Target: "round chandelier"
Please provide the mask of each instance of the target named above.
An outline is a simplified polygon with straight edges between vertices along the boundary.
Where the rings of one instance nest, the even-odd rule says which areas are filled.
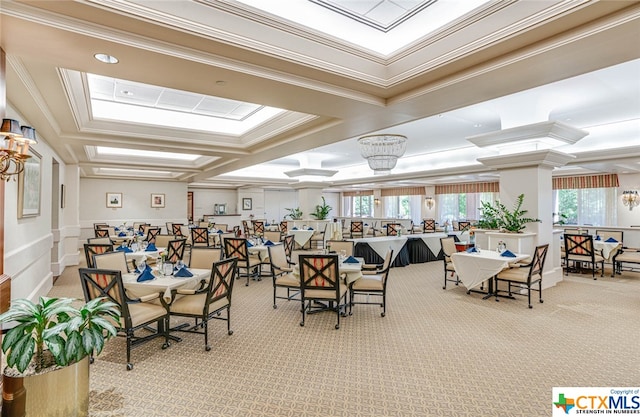
[[[366,158],[369,166],[374,172],[374,174],[385,174],[390,172],[396,165],[398,158],[404,154],[406,148],[407,136],[396,134],[375,134],[361,137],[358,139],[358,143],[362,157]]]

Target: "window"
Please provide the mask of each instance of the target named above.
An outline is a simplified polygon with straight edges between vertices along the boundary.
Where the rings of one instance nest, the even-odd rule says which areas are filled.
[[[384,199],[385,217],[390,218],[412,219],[415,223],[420,223],[421,211],[421,207],[424,197],[423,195],[405,195],[401,196],[391,196],[383,197]]]
[[[616,188],[609,187],[605,188],[560,189],[554,191],[554,220],[559,220],[562,218],[566,224],[572,224],[602,226],[617,225],[617,218],[616,201],[617,197]]]
[[[347,217],[372,217],[374,208],[373,199],[373,195],[359,195],[357,196],[347,196],[343,197],[343,215]]]
[[[461,220],[478,220],[480,217],[480,209],[483,201],[493,203],[496,198],[498,193],[494,192],[482,192],[479,193],[440,194],[438,199],[440,219],[442,223],[448,220],[449,222]]]

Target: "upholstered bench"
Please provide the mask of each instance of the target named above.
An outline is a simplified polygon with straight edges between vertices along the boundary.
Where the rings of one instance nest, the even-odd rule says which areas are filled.
[[[635,249],[627,248],[620,251],[614,256],[612,260],[613,265],[612,274],[612,278],[616,272],[621,273],[622,263],[631,263],[640,264],[640,249]]]

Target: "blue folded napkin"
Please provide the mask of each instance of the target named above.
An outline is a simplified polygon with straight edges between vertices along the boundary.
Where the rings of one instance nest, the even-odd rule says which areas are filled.
[[[515,257],[517,256],[510,251],[508,250],[504,250],[500,255],[500,256],[507,257]]]
[[[270,224],[268,223],[266,223],[265,226],[270,226]]]
[[[298,228],[297,227],[293,227],[292,230],[298,230]]]
[[[225,233],[224,232],[224,231],[220,229],[216,232],[219,234]]]
[[[157,251],[157,249],[154,243],[150,243],[150,245],[149,243],[146,249],[146,251]]]
[[[275,244],[272,241],[268,240],[263,244],[266,246],[272,246]]]
[[[598,234],[595,239],[595,240],[600,241],[601,239],[601,238]]]
[[[310,227],[306,230],[314,230],[314,229]]]
[[[120,231],[120,228],[119,227],[115,227],[114,230],[118,232]]]
[[[192,277],[193,275],[185,266],[174,273],[174,277]]]
[[[253,247],[253,244],[249,241],[247,241],[247,246],[249,247]]]
[[[619,242],[615,239],[611,237],[609,238],[604,242],[614,243],[616,243]]]
[[[368,223],[365,223],[364,226],[368,226]]]
[[[120,237],[124,237],[127,236],[125,232],[121,232],[117,235]]]
[[[466,252],[470,253],[474,253],[479,251],[475,248],[477,247],[471,247],[467,249]]]
[[[116,248],[117,251],[121,251],[126,253],[130,253],[133,252],[129,247],[125,246],[118,246],[120,247]]]
[[[343,263],[359,263],[359,261],[355,258],[353,256],[349,256],[348,258],[343,261]]]
[[[152,272],[151,268],[147,267],[143,272],[139,274],[137,278],[137,282],[141,282],[155,279],[155,277]]]

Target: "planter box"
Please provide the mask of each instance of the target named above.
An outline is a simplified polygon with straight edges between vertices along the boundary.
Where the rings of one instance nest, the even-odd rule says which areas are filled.
[[[503,241],[510,251],[523,254],[533,254],[535,246],[535,239],[536,233],[514,233],[492,232],[485,232],[488,239],[488,250],[496,250],[499,241]]]
[[[3,388],[2,417],[19,417],[28,416],[51,417],[88,417],[89,399],[89,358],[85,357],[81,361],[69,366],[42,374],[22,377],[15,377],[3,375]]]

